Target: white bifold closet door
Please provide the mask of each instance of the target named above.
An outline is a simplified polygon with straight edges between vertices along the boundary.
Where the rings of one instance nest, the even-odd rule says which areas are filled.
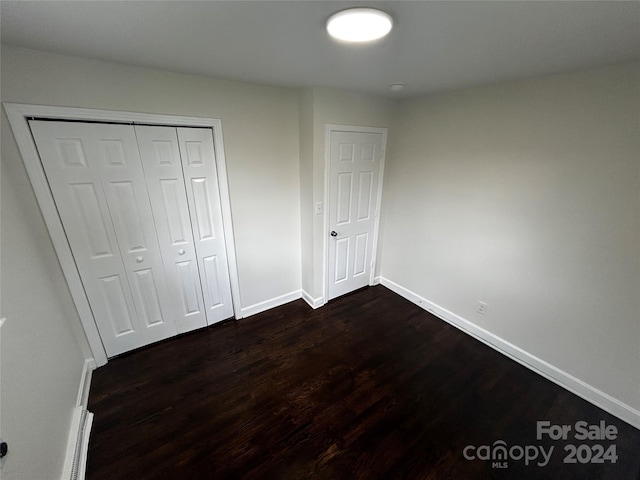
[[[141,127],[110,124],[31,120],[30,125],[46,175],[107,355],[112,356],[233,316],[231,293],[223,232],[212,135],[207,128]]]
[[[200,128],[173,128],[149,126],[135,126],[160,245],[172,290],[180,293],[182,309],[178,318],[179,325],[182,321],[187,329],[192,324],[210,324],[233,316],[230,283],[222,225],[222,218],[213,140],[210,129]]]

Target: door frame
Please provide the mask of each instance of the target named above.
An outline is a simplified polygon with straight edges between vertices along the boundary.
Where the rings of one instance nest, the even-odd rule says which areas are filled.
[[[361,133],[373,133],[382,135],[382,150],[380,160],[380,166],[379,179],[375,212],[375,217],[373,237],[372,260],[369,282],[370,286],[374,285],[376,281],[375,273],[377,265],[377,256],[379,236],[380,218],[381,205],[383,188],[383,181],[386,153],[388,129],[381,127],[360,126],[333,124],[325,124],[325,157],[324,202],[323,255],[323,295],[324,303],[328,302],[329,282],[329,222],[330,202],[331,148],[331,133],[336,132]]]
[[[69,245],[28,123],[30,118],[103,122],[111,122],[134,125],[139,124],[181,127],[204,127],[212,129],[218,177],[227,260],[230,278],[234,314],[236,319],[242,318],[237,263],[222,130],[222,121],[218,119],[157,114],[151,114],[83,108],[7,103],[3,103],[5,110],[37,200],[77,311],[93,356],[98,366],[106,365],[108,359]]]

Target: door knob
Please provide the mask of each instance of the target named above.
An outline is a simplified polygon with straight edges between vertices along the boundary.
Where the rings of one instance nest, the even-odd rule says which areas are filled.
[[[336,237],[337,236],[337,232],[335,231],[331,231],[330,234],[332,237]]]
[[[185,254],[185,250],[184,249],[180,249],[179,251],[178,249],[178,253],[179,255],[183,255]]]
[[[138,256],[136,259],[136,262],[139,263],[143,262],[143,260],[144,260],[142,256]]]

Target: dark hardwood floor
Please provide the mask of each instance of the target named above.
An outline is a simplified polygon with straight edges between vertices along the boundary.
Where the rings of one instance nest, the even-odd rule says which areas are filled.
[[[640,431],[621,421],[441,321],[379,285],[341,298],[315,311],[300,300],[241,321],[224,323],[139,350],[115,359],[93,373],[89,408],[95,415],[88,457],[88,480],[195,479],[597,479],[640,479]],[[507,468],[492,468],[492,460],[464,459],[465,446],[492,446],[501,439],[516,458],[507,458]],[[614,425],[618,432],[616,440],[574,440],[575,423]],[[581,445],[578,458],[598,457],[598,443],[606,449],[615,444],[616,463],[564,463],[567,444]],[[567,441],[536,438],[536,421],[572,427]],[[538,458],[526,464],[517,447],[537,452]],[[547,452],[554,447],[548,464],[544,467],[540,446]],[[482,458],[486,449],[476,450]]]

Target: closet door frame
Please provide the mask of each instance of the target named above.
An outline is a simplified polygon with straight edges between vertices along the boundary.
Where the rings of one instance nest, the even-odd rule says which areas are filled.
[[[22,104],[12,103],[4,103],[4,107],[15,138],[60,263],[88,341],[92,354],[97,366],[105,365],[108,360],[78,271],[59,216],[55,204],[28,122],[31,118],[58,120],[67,120],[121,123],[179,127],[204,127],[212,129],[221,202],[224,233],[233,304],[234,315],[236,319],[242,318],[237,265],[222,131],[222,123],[220,119],[126,112],[95,109]]]

